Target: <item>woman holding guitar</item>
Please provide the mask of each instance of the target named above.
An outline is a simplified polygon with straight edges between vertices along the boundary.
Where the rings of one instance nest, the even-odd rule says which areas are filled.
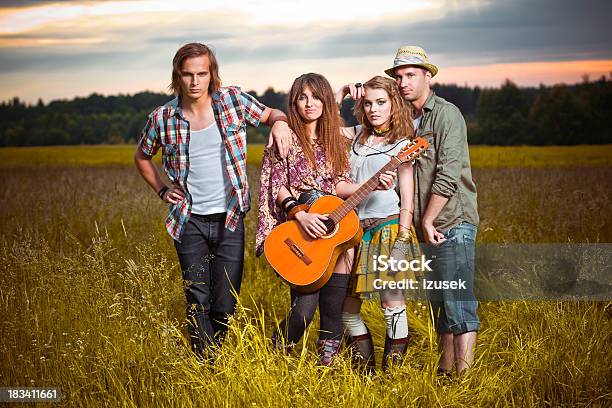
[[[296,78],[291,88],[288,101],[288,121],[293,132],[287,159],[280,159],[271,146],[265,151],[262,163],[256,250],[257,257],[262,254],[265,239],[274,227],[288,219],[295,219],[303,231],[314,240],[327,234],[326,215],[306,212],[307,206],[322,195],[336,195],[342,198],[349,196],[361,186],[351,183],[349,172],[350,168],[345,139],[341,133],[341,120],[330,84],[321,74],[309,73]],[[314,316],[318,305],[320,313],[320,331],[317,347],[322,365],[329,365],[340,349],[343,335],[342,308],[347,292],[354,250],[349,250],[339,256],[330,279],[317,291],[306,293],[291,289],[291,306],[288,316],[279,324],[279,331],[272,336],[275,348],[290,350],[301,338]],[[390,173],[381,175],[379,188],[386,189],[393,187],[394,175]]]
[[[350,296],[345,301],[343,319],[349,338],[349,345],[353,350],[356,361],[369,372],[373,372],[375,367],[372,337],[361,317],[360,310],[363,298],[369,298],[377,291],[374,284],[375,278],[383,281],[414,279],[414,274],[408,271],[384,270],[374,260],[381,255],[398,260],[415,258],[419,256],[418,242],[412,222],[414,189],[412,164],[407,162],[400,165],[397,171],[398,177],[399,195],[396,190],[376,191],[358,205],[358,213],[364,232],[355,262]],[[362,84],[348,85],[338,91],[337,101],[341,102],[345,95],[354,87],[352,94],[362,96],[356,103],[354,113],[362,126],[343,129],[345,136],[352,140],[350,152],[351,178],[358,183],[368,179],[381,168],[415,137],[410,105],[404,102],[394,81],[379,75]],[[402,290],[380,290],[381,304],[387,327],[382,367],[385,372],[391,362],[398,364],[406,353],[408,341],[408,326],[405,303]]]

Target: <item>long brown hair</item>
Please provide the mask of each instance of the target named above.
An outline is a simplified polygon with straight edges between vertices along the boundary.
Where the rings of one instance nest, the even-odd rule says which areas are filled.
[[[305,88],[309,88],[314,96],[320,99],[324,105],[321,117],[317,121],[316,129],[317,135],[317,143],[322,145],[328,165],[336,175],[348,170],[349,165],[345,139],[340,132],[342,121],[337,108],[333,91],[330,84],[324,76],[314,73],[306,73],[295,79],[289,94],[288,105],[288,115],[289,125],[297,136],[301,146],[313,169],[317,169],[312,146],[306,130],[306,124],[297,109],[297,100]]]
[[[183,63],[186,59],[204,56],[208,57],[210,64],[209,69],[210,75],[210,79],[208,92],[211,94],[214,92],[218,91],[221,86],[221,80],[219,74],[218,62],[214,53],[209,47],[204,44],[195,42],[183,45],[176,53],[173,59],[172,79],[168,89],[176,95],[181,96],[181,71]]]
[[[406,102],[400,94],[397,84],[394,80],[380,76],[375,76],[363,84],[363,88],[376,89],[383,89],[388,94],[391,104],[390,130],[386,135],[385,143],[392,144],[401,139],[414,139],[414,128],[412,120],[412,108],[410,104]],[[365,144],[369,135],[373,132],[373,127],[367,118],[364,108],[364,100],[362,97],[355,105],[354,110],[354,114],[357,119],[362,125],[362,130],[358,137],[357,141],[361,144]]]

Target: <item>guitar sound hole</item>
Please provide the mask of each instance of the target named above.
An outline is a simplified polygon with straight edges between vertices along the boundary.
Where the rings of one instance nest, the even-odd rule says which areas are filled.
[[[326,227],[326,233],[329,234],[333,232],[335,228],[335,224],[333,220],[329,218],[323,222]]]

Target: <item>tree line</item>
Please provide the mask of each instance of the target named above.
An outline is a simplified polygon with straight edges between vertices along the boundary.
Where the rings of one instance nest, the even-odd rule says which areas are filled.
[[[563,145],[612,143],[612,73],[610,78],[602,77],[594,82],[585,77],[580,84],[520,88],[508,79],[498,88],[486,88],[437,84],[432,87],[437,94],[458,106],[466,118],[469,142],[473,144],[506,145]],[[104,96],[98,94],[66,100],[58,100],[45,104],[41,99],[35,104],[26,104],[16,97],[0,104],[0,146],[27,146],[136,143],[146,120],[146,115],[157,106],[164,104],[172,97],[162,93],[143,92],[132,95]],[[253,91],[249,92],[267,106],[286,110],[287,94],[270,88],[260,95]],[[347,99],[340,110],[347,126],[357,124],[352,114],[353,101]],[[248,136],[250,142],[262,142],[267,140],[267,128],[261,127],[256,129],[249,129]]]

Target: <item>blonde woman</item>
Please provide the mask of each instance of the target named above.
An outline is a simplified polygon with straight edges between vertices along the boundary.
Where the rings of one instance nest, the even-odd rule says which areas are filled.
[[[353,276],[350,294],[345,301],[343,319],[349,338],[349,343],[359,363],[372,373],[375,365],[372,337],[360,314],[362,299],[371,298],[374,293],[379,293],[387,328],[382,367],[386,371],[391,363],[399,363],[407,351],[408,341],[408,324],[404,299],[402,290],[377,290],[374,281],[381,282],[415,278],[408,271],[382,270],[374,260],[381,255],[397,259],[416,258],[419,253],[416,235],[412,223],[414,188],[412,163],[403,163],[398,169],[398,188],[385,191],[375,191],[358,206],[358,214],[364,229],[364,233],[353,268]],[[394,81],[377,75],[363,84],[363,97],[356,103],[355,114],[361,125],[343,130],[346,137],[351,139],[350,159],[352,180],[357,183],[362,183],[378,171],[415,136],[410,106],[404,102]],[[336,94],[339,103],[349,91],[347,85]]]

